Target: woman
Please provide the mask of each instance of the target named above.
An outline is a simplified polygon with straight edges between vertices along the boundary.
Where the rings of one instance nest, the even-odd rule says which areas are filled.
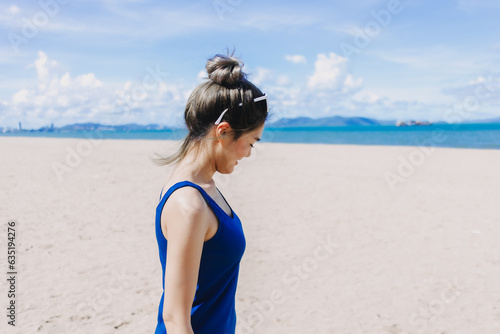
[[[160,301],[156,333],[181,334],[189,333],[202,334],[217,334],[234,333],[236,324],[235,297],[240,259],[245,251],[245,240],[240,220],[219,191],[213,179],[214,173],[230,174],[241,159],[250,156],[253,145],[260,140],[268,113],[267,97],[257,87],[247,80],[240,61],[231,56],[217,55],[206,63],[209,80],[199,85],[189,97],[184,115],[189,132],[178,152],[170,157],[157,160],[162,165],[177,163],[166,184],[156,211],[156,234],[163,273],[163,293]]]

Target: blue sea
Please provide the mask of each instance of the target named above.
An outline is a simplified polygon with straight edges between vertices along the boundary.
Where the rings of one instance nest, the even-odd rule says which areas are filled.
[[[308,128],[303,127],[291,128],[264,128],[262,142],[288,143],[306,143],[372,145],[421,146],[467,148],[500,149],[500,124],[435,124],[430,126],[417,126],[407,127],[385,126],[314,127]],[[174,140],[181,140],[186,134],[185,130],[179,129],[177,130],[159,130],[116,132],[112,131],[84,132],[36,132],[4,133],[0,136],[50,137],[58,137],[120,139]]]

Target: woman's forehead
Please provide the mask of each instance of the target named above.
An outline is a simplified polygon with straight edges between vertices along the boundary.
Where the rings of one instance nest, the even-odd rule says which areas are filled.
[[[258,128],[250,132],[250,136],[252,137],[252,140],[254,136],[256,140],[260,140],[261,137],[264,129],[264,124]]]

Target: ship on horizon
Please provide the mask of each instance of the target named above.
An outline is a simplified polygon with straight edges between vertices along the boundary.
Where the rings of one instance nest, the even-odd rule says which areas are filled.
[[[417,121],[411,120],[407,122],[399,120],[398,120],[395,125],[399,127],[412,126],[429,126],[433,124],[434,123],[423,121]]]

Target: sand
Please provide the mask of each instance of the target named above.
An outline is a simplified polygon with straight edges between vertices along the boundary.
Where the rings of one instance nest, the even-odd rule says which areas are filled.
[[[498,333],[500,329],[500,206],[500,151],[440,148],[425,150],[413,147],[399,147],[262,143],[230,176],[217,175],[215,179],[220,190],[242,220],[247,240],[247,249],[242,261],[237,295],[238,333],[454,333]],[[171,152],[176,143],[164,141],[134,140],[102,140],[1,137],[1,228],[2,270],[6,273],[7,221],[16,221],[17,273],[16,327],[8,326],[4,315],[0,333],[154,333],[161,289],[161,271],[154,232],[154,216],[159,194],[170,168],[155,167],[149,159],[153,152]],[[2,309],[8,306],[7,281],[1,280]]]

